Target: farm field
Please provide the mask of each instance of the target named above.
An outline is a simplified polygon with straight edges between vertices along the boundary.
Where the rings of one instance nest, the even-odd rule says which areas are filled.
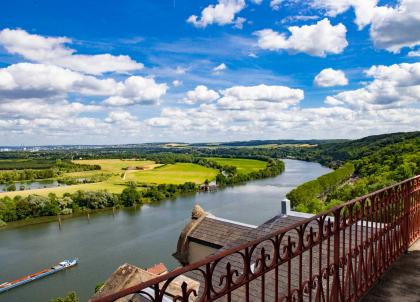
[[[91,191],[106,190],[112,193],[121,193],[126,186],[126,182],[121,175],[127,171],[123,170],[129,167],[143,167],[146,169],[152,169],[159,165],[152,161],[127,160],[113,159],[103,159],[99,160],[76,160],[73,162],[80,164],[89,164],[93,165],[97,164],[101,166],[101,170],[88,171],[65,173],[60,177],[78,177],[82,178],[87,177],[91,177],[103,174],[114,174],[105,181],[94,183],[80,184],[68,186],[63,186],[51,188],[34,189],[21,191],[5,192],[0,193],[0,198],[6,196],[13,197],[19,195],[23,197],[34,194],[46,196],[50,193],[55,193],[58,197],[66,193],[73,193],[79,190]]]
[[[33,194],[47,196],[50,192],[60,196],[66,193],[73,193],[79,190],[90,191],[106,190],[112,193],[121,193],[129,181],[152,184],[182,184],[186,182],[194,182],[198,184],[203,183],[206,179],[213,180],[216,176],[218,172],[217,170],[204,167],[199,165],[187,163],[180,163],[165,165],[157,164],[153,161],[126,160],[112,159],[102,159],[100,160],[74,160],[75,163],[82,164],[101,165],[101,170],[66,173],[62,176],[75,178],[80,176],[80,178],[97,176],[103,174],[112,174],[107,180],[100,182],[57,187],[51,188],[34,189],[21,191],[5,192],[0,193],[0,198],[6,196],[13,197],[19,195],[23,197]],[[125,170],[130,167],[140,167],[145,170]]]
[[[178,163],[174,164],[171,164],[156,168],[152,170],[146,171],[131,171],[127,175],[126,180],[131,181],[129,180],[143,183],[164,184],[182,184],[186,182],[194,182],[197,184],[201,184],[207,179],[210,181],[214,179],[218,173],[218,171],[214,169],[207,168],[199,165],[188,163]]]
[[[74,160],[73,162],[77,164],[82,164],[97,165],[101,166],[101,172],[121,173],[126,169],[130,167],[143,167],[146,169],[151,169],[159,165],[152,161],[131,160],[111,159],[97,159],[93,160]]]
[[[222,165],[229,165],[237,167],[238,174],[239,173],[247,174],[249,173],[263,169],[267,166],[267,163],[263,161],[250,159],[228,158],[223,158],[211,157],[206,159],[212,160]]]
[[[73,185],[67,186],[63,186],[51,188],[47,188],[27,190],[22,191],[4,192],[0,193],[0,198],[7,196],[13,197],[18,195],[24,197],[34,194],[44,196],[48,196],[49,193],[53,193],[59,196],[63,195],[65,193],[73,193],[79,190],[90,191],[106,190],[112,193],[121,193],[126,186],[119,176],[113,176],[107,180],[102,182],[82,184]]]

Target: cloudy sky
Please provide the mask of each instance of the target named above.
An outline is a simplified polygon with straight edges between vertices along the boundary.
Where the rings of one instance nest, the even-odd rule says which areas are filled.
[[[167,141],[197,142],[260,139],[305,138],[356,138],[379,133],[420,130],[420,0],[381,1],[375,0],[199,0],[68,1],[65,5],[60,1],[29,1],[15,0],[2,3],[0,9],[0,145],[79,144],[107,144]]]

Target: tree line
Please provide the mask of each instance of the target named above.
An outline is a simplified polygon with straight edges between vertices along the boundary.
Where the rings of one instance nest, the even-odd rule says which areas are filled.
[[[30,195],[26,197],[16,196],[14,198],[6,197],[0,199],[0,225],[9,222],[29,218],[48,216],[65,215],[99,209],[129,207],[135,205],[140,205],[145,203],[156,202],[166,199],[178,197],[178,195],[197,191],[196,183],[188,182],[179,185],[167,184],[138,188],[136,183],[132,182],[119,194],[112,193],[105,191],[84,191],[80,190],[74,193],[65,193],[60,197],[51,192],[48,196]]]
[[[32,180],[53,178],[58,176],[64,173],[86,171],[96,170],[100,170],[102,168],[98,165],[78,164],[68,161],[63,161],[59,159],[54,161],[53,165],[50,160],[46,160],[47,165],[44,166],[45,168],[40,169],[24,168],[32,165],[24,165],[20,164],[16,166],[9,166],[11,161],[7,161],[9,170],[4,171],[0,171],[0,184],[5,184],[18,181],[23,181]],[[41,160],[37,160],[37,163],[41,165]],[[20,162],[16,161],[15,164]],[[2,162],[0,160],[0,165]]]
[[[299,212],[314,213],[320,212],[320,211],[333,205],[334,204],[325,204],[321,199],[322,197],[331,193],[340,185],[347,180],[353,175],[355,168],[352,163],[347,163],[334,171],[302,184],[291,191],[287,194],[287,198],[291,201],[292,208]]]

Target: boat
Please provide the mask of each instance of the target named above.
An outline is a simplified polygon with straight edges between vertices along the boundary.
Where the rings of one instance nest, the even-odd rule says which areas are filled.
[[[7,282],[0,284],[0,293],[7,291],[11,289],[25,284],[33,281],[50,275],[56,273],[60,271],[74,266],[78,264],[78,259],[76,258],[74,259],[68,259],[64,260],[48,269],[44,269],[40,271],[26,276],[13,281]]]

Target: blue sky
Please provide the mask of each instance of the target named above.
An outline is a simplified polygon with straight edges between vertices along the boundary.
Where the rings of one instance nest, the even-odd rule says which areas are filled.
[[[415,0],[384,1],[370,0],[315,0],[307,1],[289,0],[121,1],[75,1],[64,4],[58,1],[13,1],[2,3],[0,17],[0,145],[83,143],[135,143],[155,141],[220,141],[244,139],[319,138],[355,138],[377,133],[418,130],[420,83],[420,3]]]

